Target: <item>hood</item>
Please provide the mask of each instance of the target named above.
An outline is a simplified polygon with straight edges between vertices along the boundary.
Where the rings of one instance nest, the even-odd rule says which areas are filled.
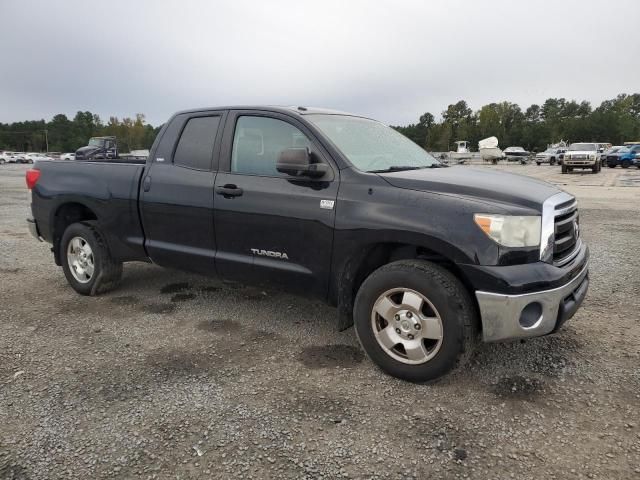
[[[412,170],[379,174],[382,178],[395,187],[434,193],[465,196],[488,202],[498,202],[504,204],[509,204],[541,211],[542,202],[551,196],[560,192],[559,188],[549,183],[520,175],[483,169],[466,167],[443,168]]]
[[[589,151],[567,151],[565,154],[565,156],[570,155],[568,156],[579,155],[596,155],[599,153],[598,152],[591,150],[587,150]]]
[[[101,148],[90,146],[85,146],[80,148],[75,152],[76,158],[85,158],[89,157],[93,154],[102,149],[99,149]]]

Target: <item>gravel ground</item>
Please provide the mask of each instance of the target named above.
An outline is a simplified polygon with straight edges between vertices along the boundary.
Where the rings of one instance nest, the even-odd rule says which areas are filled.
[[[276,292],[256,290],[143,264],[127,264],[123,283],[117,291],[90,299],[73,293],[45,245],[29,237],[24,221],[27,210],[23,166],[4,166],[0,173],[0,479],[93,478],[448,478],[600,478],[605,479],[640,478],[640,259],[640,188],[640,170],[605,169],[599,174],[559,175],[559,166],[487,166],[519,172],[562,184],[580,199],[582,231],[592,250],[590,293],[581,309],[559,334],[527,341],[481,346],[467,368],[432,385],[414,385],[383,375],[363,355],[352,330],[335,332],[335,311],[325,305]]]

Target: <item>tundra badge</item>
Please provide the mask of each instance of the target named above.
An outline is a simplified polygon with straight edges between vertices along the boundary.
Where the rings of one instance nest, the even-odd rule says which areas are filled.
[[[263,249],[259,249],[251,248],[251,252],[255,255],[262,256],[266,256],[274,258],[285,259],[289,259],[288,255],[285,253],[280,252],[268,251]]]
[[[333,209],[334,207],[334,200],[321,200],[320,203],[320,208],[323,209]]]

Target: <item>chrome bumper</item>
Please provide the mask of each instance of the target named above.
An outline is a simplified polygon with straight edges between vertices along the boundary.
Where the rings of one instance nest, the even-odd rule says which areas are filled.
[[[27,223],[30,234],[40,241],[43,241],[42,237],[39,235],[39,231],[38,230],[37,225],[34,219],[27,218]]]
[[[480,311],[484,341],[489,342],[546,335],[558,329],[567,320],[572,317],[586,296],[589,281],[588,276],[588,264],[586,264],[580,273],[573,279],[563,286],[549,290],[517,295],[509,295],[478,291],[476,295]]]

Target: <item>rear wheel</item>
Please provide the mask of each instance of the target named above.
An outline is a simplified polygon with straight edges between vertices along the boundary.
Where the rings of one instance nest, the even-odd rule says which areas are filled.
[[[357,336],[365,352],[382,370],[395,377],[414,382],[427,382],[442,376],[469,358],[477,341],[477,314],[470,295],[460,281],[448,271],[432,263],[419,260],[403,260],[386,265],[373,272],[363,283],[356,297],[354,312],[354,320]]]
[[[631,164],[632,163],[628,160],[623,160],[621,164],[622,168],[627,169]]]
[[[60,256],[65,277],[74,290],[83,295],[96,295],[115,288],[121,279],[122,273],[122,263],[113,260],[102,235],[93,222],[83,222],[70,225],[65,231],[60,242]]]
[[[607,166],[610,168],[615,168],[616,166],[616,164],[615,163],[607,162]]]

